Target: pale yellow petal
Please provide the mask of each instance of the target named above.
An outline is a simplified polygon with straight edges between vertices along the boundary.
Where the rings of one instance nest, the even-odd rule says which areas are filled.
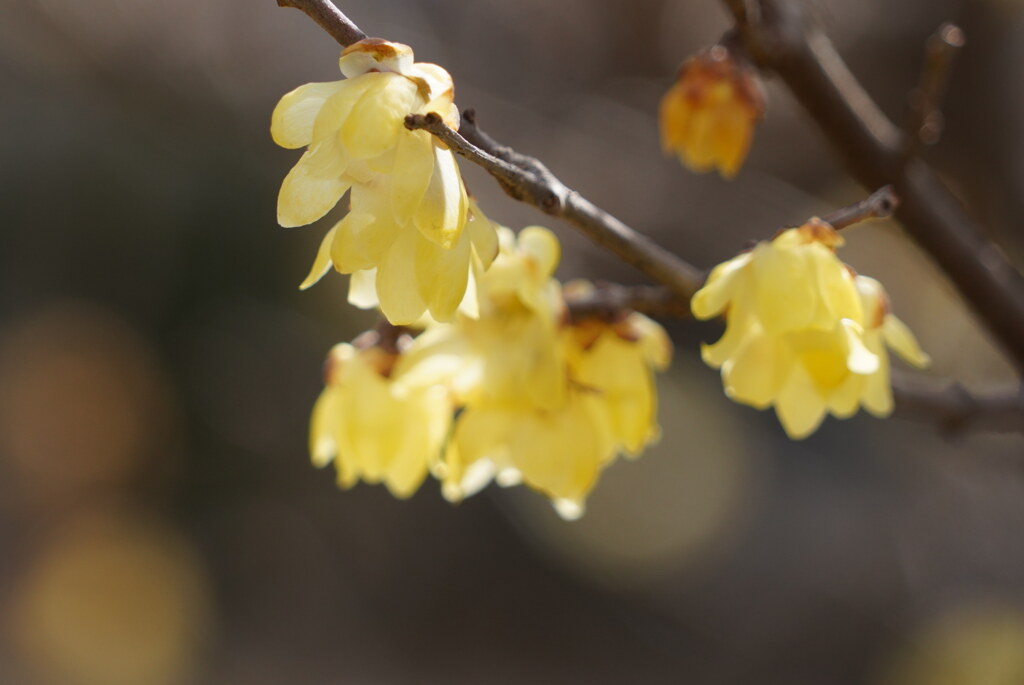
[[[761,243],[755,248],[751,264],[753,271],[753,295],[756,302],[756,313],[766,332],[771,335],[806,327],[815,315],[819,298],[814,270],[803,250],[782,248],[766,243]]]
[[[930,364],[930,358],[920,347],[915,337],[908,327],[899,319],[891,314],[887,314],[882,325],[882,335],[887,345],[909,363],[919,368],[924,368]]]
[[[382,312],[391,323],[397,325],[408,325],[418,320],[426,309],[426,305],[420,295],[416,277],[416,243],[417,235],[406,229],[400,233],[377,268],[376,288]]]
[[[744,278],[744,268],[749,264],[751,257],[750,252],[721,263],[713,269],[702,288],[695,293],[691,300],[691,309],[695,317],[703,320],[712,318],[720,314],[729,304],[734,297],[736,288],[745,287]]]
[[[890,380],[890,364],[888,355],[882,342],[881,335],[877,330],[867,336],[866,341],[869,347],[879,358],[879,368],[875,373],[865,378],[863,393],[863,404],[866,410],[877,417],[883,418],[889,416],[893,409],[893,398]]]
[[[734,356],[722,365],[722,374],[726,395],[735,401],[745,403],[759,409],[769,407],[779,394],[784,380],[788,379],[794,360],[792,354],[774,337],[763,335],[750,335],[738,346]]]
[[[863,329],[858,325],[849,319],[842,319],[839,324],[842,332],[846,351],[846,366],[852,373],[864,375],[875,373],[879,365],[879,358],[867,348],[863,341]]]
[[[345,86],[344,80],[326,83],[308,83],[284,95],[273,111],[271,125],[271,134],[275,143],[286,148],[298,148],[308,145],[312,140],[314,121],[327,100]]]
[[[582,502],[595,484],[600,469],[613,453],[613,444],[600,410],[594,407],[595,400],[575,393],[562,411],[525,413],[511,437],[509,447],[513,463],[523,475],[524,482],[552,498]]]
[[[311,142],[315,143],[330,139],[338,141],[341,127],[348,117],[356,103],[360,100],[370,87],[375,84],[377,75],[368,75],[367,78],[345,80],[336,92],[325,100],[313,122]]]
[[[498,254],[499,250],[499,244],[495,225],[483,213],[472,199],[470,199],[466,225],[465,229],[469,234],[470,241],[484,269],[490,266]]]
[[[450,321],[454,316],[465,294],[470,267],[471,250],[468,235],[462,235],[451,249],[445,249],[421,237],[416,242],[416,277],[420,295],[434,319],[441,322]]]
[[[803,439],[815,431],[827,413],[825,403],[812,379],[800,364],[793,364],[789,376],[783,384],[775,405],[776,413],[781,424],[790,438],[796,440]]]
[[[367,159],[375,157],[395,146],[400,135],[408,132],[404,127],[404,118],[413,111],[416,92],[415,85],[399,74],[367,74],[364,78],[378,76],[377,82],[369,88],[353,107],[341,126],[340,138],[348,153],[356,159]]]
[[[355,307],[363,309],[372,309],[380,306],[376,291],[376,269],[370,269],[351,273],[347,301]]]
[[[279,193],[277,218],[280,225],[286,227],[302,226],[318,220],[333,208],[351,185],[348,180],[324,161],[325,147],[314,145],[289,172],[283,182]]]
[[[531,269],[538,280],[546,279],[552,276],[560,260],[560,243],[553,232],[543,227],[537,226],[531,226],[523,229],[517,236],[517,242],[519,249],[527,258]]]
[[[432,136],[425,131],[407,131],[399,136],[396,146],[394,170],[390,178],[390,187],[392,211],[399,222],[404,223],[410,220],[414,212],[419,206],[430,183],[434,167],[434,150]]]
[[[330,463],[337,454],[337,442],[335,437],[339,413],[338,390],[328,385],[321,393],[314,405],[311,416],[309,438],[309,448],[312,462],[314,466],[321,468]]]
[[[330,257],[336,269],[341,273],[350,273],[375,268],[384,259],[401,230],[392,223],[389,216],[382,218],[360,212],[352,211],[339,222],[337,232],[330,250]]]
[[[310,287],[320,280],[330,269],[332,265],[331,256],[331,247],[333,240],[338,228],[337,224],[327,232],[321,243],[314,261],[309,273],[303,282],[299,286],[300,290],[304,290]]]
[[[413,222],[425,238],[445,248],[451,247],[459,237],[465,223],[467,202],[461,178],[452,152],[442,144],[432,140],[433,168],[428,187],[419,205],[413,214]]]
[[[836,418],[843,419],[853,416],[858,410],[868,377],[851,373],[826,397],[827,410]]]

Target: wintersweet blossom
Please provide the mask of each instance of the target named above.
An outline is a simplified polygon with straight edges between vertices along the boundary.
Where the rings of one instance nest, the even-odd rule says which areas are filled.
[[[634,313],[610,323],[594,319],[576,323],[568,318],[560,286],[552,276],[559,259],[559,243],[547,229],[530,226],[516,237],[506,229],[500,229],[501,252],[477,285],[479,318],[459,316],[453,324],[434,324],[414,342],[398,366],[402,382],[421,385],[444,383],[461,409],[438,471],[445,497],[455,502],[478,491],[493,479],[503,486],[523,483],[549,496],[562,517],[575,518],[583,514],[585,498],[595,485],[601,470],[622,451],[634,457],[658,435],[653,370],[665,368],[671,352],[665,331],[647,318]]]
[[[665,152],[677,155],[681,163],[696,172],[705,172],[716,167],[723,178],[731,178],[738,172],[749,150],[755,125],[764,113],[766,100],[763,87],[754,69],[725,45],[720,44],[690,58],[681,66],[675,83],[662,99],[659,112],[662,146]]]
[[[702,289],[695,294],[690,305],[696,318],[707,319],[724,313],[727,328],[719,342],[702,347],[702,357],[712,368],[720,368],[727,396],[760,409],[772,406],[788,435],[796,440],[807,436],[818,427],[827,412],[841,419],[853,415],[862,404],[875,415],[887,415],[893,407],[884,342],[914,365],[922,366],[928,362],[909,330],[889,312],[884,294],[878,282],[858,276],[835,256],[835,249],[844,241],[830,225],[814,218],[802,227],[782,231],[777,237],[714,268]]]
[[[303,289],[318,281],[332,266],[341,273],[372,272],[377,302],[387,318],[396,325],[414,322],[427,310],[437,320],[449,320],[464,297],[473,251],[485,264],[493,253],[494,236],[489,222],[478,222],[467,231],[468,198],[452,151],[426,131],[410,131],[403,125],[407,115],[435,112],[453,129],[460,125],[451,76],[438,65],[414,62],[410,47],[371,37],[347,47],[338,62],[345,79],[335,82],[306,84],[285,95],[273,112],[271,130],[275,142],[286,148],[307,148],[283,182],[278,199],[278,222],[285,227],[307,225],[325,216],[348,191],[350,211],[327,232]]]
[[[394,383],[392,373],[397,355],[374,345],[363,350],[343,342],[335,347],[328,358],[326,386],[313,408],[310,432],[310,449],[314,465],[322,467],[334,461],[339,485],[348,488],[361,479],[370,483],[384,483],[396,497],[408,497],[421,485],[431,465],[438,460],[452,419],[452,407],[443,387],[411,387]]]

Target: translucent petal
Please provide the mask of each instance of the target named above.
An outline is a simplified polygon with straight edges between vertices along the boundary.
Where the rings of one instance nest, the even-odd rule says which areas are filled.
[[[389,216],[381,218],[369,214],[352,211],[338,223],[338,230],[331,247],[330,255],[335,268],[341,273],[348,273],[375,268],[384,258],[400,231],[390,220]]]
[[[539,226],[531,226],[523,229],[517,236],[517,242],[519,249],[528,259],[528,264],[538,280],[552,277],[560,258],[560,244],[554,233],[547,229]]]
[[[869,334],[867,341],[868,347],[875,352],[879,359],[879,369],[873,374],[866,377],[863,393],[863,405],[872,414],[878,417],[885,417],[891,414],[893,407],[893,399],[890,381],[890,368],[888,356],[880,339],[880,335],[876,333],[873,336]]]
[[[407,325],[416,321],[426,309],[426,305],[420,295],[416,279],[416,234],[406,230],[398,236],[377,269],[376,287],[381,309],[386,318],[394,325]]]
[[[838,319],[849,319],[863,326],[869,325],[864,319],[864,307],[852,276],[846,266],[836,257],[834,252],[823,245],[812,245],[805,248],[807,256],[814,266],[822,305],[815,323],[820,326],[829,327]]]
[[[691,308],[695,317],[699,319],[710,319],[721,313],[733,298],[737,288],[746,287],[743,281],[743,270],[751,260],[750,252],[721,263],[712,270],[703,287],[691,298]]]
[[[858,410],[867,377],[852,373],[847,375],[844,381],[827,396],[827,408],[836,418],[843,419],[853,416]]]
[[[416,278],[420,295],[434,318],[441,322],[450,321],[454,316],[465,294],[470,267],[471,250],[468,235],[464,235],[448,250],[420,237],[416,242]]]
[[[434,154],[432,136],[424,131],[406,131],[399,136],[396,147],[394,171],[390,178],[390,187],[392,210],[398,221],[403,223],[409,220],[421,202],[430,182],[434,167]]]
[[[338,228],[337,224],[331,228],[325,236],[320,245],[313,264],[309,273],[303,282],[299,286],[300,290],[304,290],[310,287],[320,280],[330,269],[332,265],[330,253],[331,251],[331,245]]]
[[[815,431],[825,416],[826,410],[825,403],[811,378],[800,364],[793,364],[788,378],[783,385],[775,404],[776,413],[788,436],[793,440],[803,439]]]
[[[273,111],[271,125],[271,135],[276,144],[286,148],[298,148],[308,145],[312,141],[314,121],[327,99],[346,86],[344,80],[326,83],[308,83],[284,95]]]
[[[574,375],[576,381],[589,388],[593,388],[606,408],[612,435],[629,453],[637,454],[645,446],[655,433],[656,399],[652,374],[639,343],[625,341],[609,330],[602,333],[594,344],[580,356]]]
[[[340,138],[348,153],[354,158],[365,159],[376,157],[396,145],[400,135],[408,132],[404,127],[404,118],[414,110],[416,91],[415,85],[405,78],[397,74],[369,74],[368,76],[388,77],[377,79],[377,83],[371,86],[352,108],[348,116],[341,125]]]
[[[278,198],[278,222],[281,226],[288,227],[302,226],[313,222],[321,218],[334,207],[350,186],[350,182],[339,174],[324,173],[324,168],[322,148],[315,147],[304,153],[297,164],[292,168],[283,181]]]
[[[862,339],[864,329],[849,319],[844,319],[839,323],[843,334],[846,353],[846,366],[852,373],[864,375],[875,373],[879,365],[879,358],[867,349]]]
[[[435,140],[432,144],[433,160],[433,170],[429,184],[420,204],[413,214],[413,222],[425,238],[445,248],[451,247],[458,238],[466,219],[466,201],[465,193],[453,153]]]
[[[321,393],[314,405],[311,416],[309,438],[309,446],[312,463],[320,469],[330,463],[337,453],[337,445],[335,437],[337,418],[339,414],[338,397],[338,392],[336,388],[328,386]]]
[[[356,103],[362,98],[370,87],[377,83],[379,75],[374,74],[361,78],[345,80],[336,92],[325,100],[322,107],[315,117],[312,129],[312,143],[330,139],[338,140],[341,127],[348,117]]]
[[[499,252],[499,244],[495,225],[479,209],[474,201],[469,200],[469,209],[465,229],[468,233],[472,245],[484,269],[490,266]]]
[[[551,412],[528,412],[523,415],[511,437],[509,446],[512,462],[522,472],[525,483],[553,498],[582,502],[594,485],[601,468],[614,448],[607,427],[597,420],[600,415],[589,410],[586,396],[574,395],[562,410]]]
[[[749,335],[738,348],[734,357],[723,365],[723,379],[727,396],[734,400],[748,404],[760,410],[771,405],[781,390],[782,381],[788,378],[794,360],[792,354],[785,350],[776,338],[764,335]]]
[[[904,323],[892,314],[887,314],[882,325],[882,335],[887,345],[909,363],[919,368],[923,368],[929,365],[931,359],[920,347],[914,335]]]
[[[752,266],[754,279],[752,284],[757,316],[768,334],[776,334],[806,327],[811,321],[816,311],[818,301],[817,284],[814,271],[803,250],[783,248],[761,242],[753,252]]]
[[[370,269],[351,273],[347,302],[355,307],[363,309],[370,309],[379,307],[379,302],[376,291],[376,269]]]

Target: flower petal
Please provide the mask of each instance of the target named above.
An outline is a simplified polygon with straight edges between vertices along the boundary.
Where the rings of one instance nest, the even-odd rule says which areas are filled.
[[[381,309],[386,318],[394,325],[407,325],[416,321],[426,309],[426,305],[420,295],[416,280],[416,233],[406,230],[401,232],[388,251],[386,257],[377,268],[376,287]]]
[[[350,277],[349,291],[347,300],[349,304],[362,309],[370,309],[379,307],[379,302],[376,290],[376,268],[353,272]]]
[[[328,231],[321,243],[314,261],[309,273],[303,282],[299,286],[300,290],[304,290],[310,287],[320,280],[330,269],[332,265],[331,256],[331,246],[340,224],[340,222]]]
[[[420,295],[433,317],[440,322],[451,321],[465,294],[469,275],[471,251],[469,237],[465,234],[449,249],[444,249],[417,234],[415,264],[417,285]]]
[[[451,247],[458,238],[465,224],[467,204],[464,187],[452,152],[437,141],[432,141],[433,169],[428,187],[419,205],[413,215],[414,224],[425,238],[445,248]]]
[[[787,381],[783,385],[775,404],[776,414],[788,436],[795,440],[803,439],[815,431],[825,416],[826,410],[825,403],[813,381],[801,364],[793,364]]]
[[[887,345],[909,363],[919,368],[924,368],[930,364],[930,358],[920,347],[914,335],[902,321],[892,314],[886,314],[882,326],[882,335]]]
[[[350,182],[341,175],[343,170],[332,173],[331,165],[324,158],[330,155],[323,146],[314,145],[311,149],[305,152],[300,160],[289,172],[283,182],[279,193],[277,215],[278,223],[284,227],[295,227],[309,224],[321,218],[335,206],[350,186]]]
[[[286,148],[298,148],[308,145],[312,140],[314,122],[326,100],[332,96],[345,86],[344,80],[325,83],[308,83],[284,95],[273,111],[271,123],[271,134],[275,143]]]

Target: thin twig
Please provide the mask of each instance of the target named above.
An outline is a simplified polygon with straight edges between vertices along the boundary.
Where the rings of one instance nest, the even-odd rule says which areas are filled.
[[[406,118],[406,127],[415,130],[425,130],[436,136],[458,154],[477,164],[492,174],[511,197],[536,206],[546,213],[563,218],[575,226],[597,244],[607,249],[654,280],[668,287],[680,297],[688,299],[703,283],[703,274],[699,269],[666,250],[567,187],[537,160],[495,145],[495,150],[509,158],[515,159],[523,166],[518,166],[469,142],[458,132],[452,129],[434,112],[423,115],[411,115]],[[489,141],[488,137],[479,135],[479,129],[474,127],[478,140]]]
[[[861,201],[835,211],[821,218],[837,230],[874,218],[885,218],[891,216],[900,203],[892,186],[884,186]]]
[[[895,406],[893,416],[903,419],[928,422],[936,425],[948,434],[953,435],[972,430],[980,430],[1009,433],[1024,433],[1024,388],[1018,388],[1016,392],[1006,392],[988,395],[974,395],[957,382],[936,388],[934,384],[922,385],[920,379],[913,380],[903,374],[893,378]]]
[[[960,28],[951,23],[945,23],[926,41],[924,65],[919,86],[910,94],[904,151],[904,158],[909,159],[919,154],[921,147],[934,145],[941,135],[944,125],[944,119],[940,108],[948,80],[951,65],[955,55],[964,44],[964,35]]]
[[[741,0],[722,0],[740,22],[736,25],[740,38],[758,64],[777,73],[824,132],[856,178],[867,188],[892,184],[902,203],[895,213],[908,233],[943,270],[1018,369],[1024,372],[1024,278],[998,246],[988,240],[964,208],[925,162],[918,157],[904,159],[905,140],[899,129],[888,120],[845,65],[826,35],[804,15],[803,4],[789,0],[757,0],[759,11],[757,20],[741,21],[746,14]]]
[[[597,283],[593,289],[584,294],[566,294],[566,304],[573,319],[595,316],[610,319],[616,319],[624,313],[634,311],[662,318],[684,318],[690,316],[689,302],[681,298],[666,286],[627,286],[609,283]]]
[[[343,46],[347,47],[367,37],[360,29],[329,0],[277,0],[278,6],[295,8],[303,12],[313,19],[317,24]]]

